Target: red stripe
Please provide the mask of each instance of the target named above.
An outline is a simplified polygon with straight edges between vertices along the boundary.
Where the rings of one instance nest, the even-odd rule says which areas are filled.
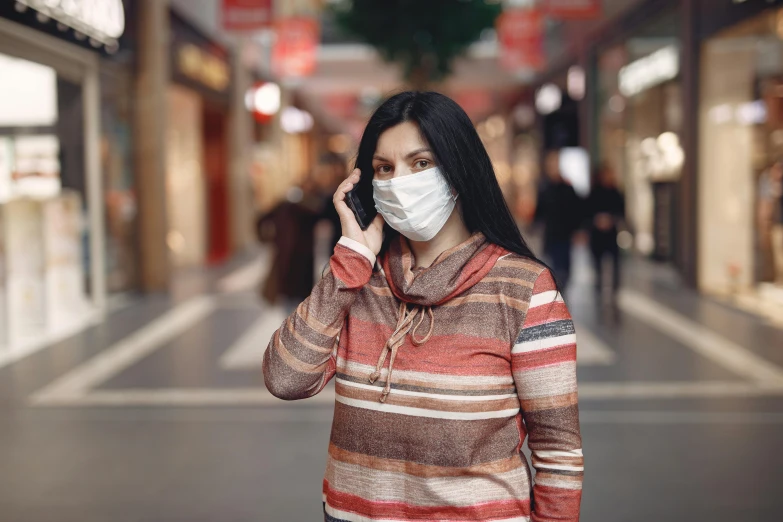
[[[370,518],[389,518],[401,520],[429,520],[470,521],[509,518],[530,515],[530,499],[520,500],[494,501],[462,507],[450,506],[422,506],[398,502],[373,502],[360,497],[329,488],[328,482],[324,480],[324,491],[327,496],[327,504],[339,510],[353,513]]]
[[[554,302],[550,304],[529,309],[526,316],[524,326],[525,328],[562,320],[572,319],[565,303],[561,302]]]
[[[581,490],[574,490],[562,488],[557,488],[546,486],[534,485],[534,496],[536,509],[532,517],[534,522],[539,522],[553,520],[568,522],[578,522],[579,516],[581,497]]]
[[[369,282],[372,272],[372,266],[367,258],[347,247],[337,244],[335,247],[335,252],[330,261],[331,270],[335,277],[341,281],[349,288],[357,289],[362,287]]]

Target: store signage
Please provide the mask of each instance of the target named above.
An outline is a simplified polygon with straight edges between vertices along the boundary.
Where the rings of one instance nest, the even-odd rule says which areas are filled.
[[[253,31],[261,29],[270,25],[272,18],[272,0],[223,0],[221,14],[222,22],[224,30],[229,31]]]
[[[272,64],[275,75],[282,78],[298,78],[311,75],[315,71],[316,65],[316,53],[320,37],[320,29],[317,19],[305,17],[293,17],[281,20],[276,25],[276,31],[277,35],[272,52]]]
[[[544,32],[544,18],[541,10],[533,8],[522,8],[504,11],[497,19],[496,28],[501,47],[500,60],[502,66],[507,70],[516,72],[531,69],[540,69],[544,64],[543,40]]]
[[[16,0],[17,8],[23,10],[27,8],[33,9],[42,15],[68,27],[98,43],[111,47],[117,47],[117,41],[124,32],[125,28],[125,17],[123,0]]]
[[[680,69],[680,59],[678,46],[671,45],[663,48],[620,69],[618,79],[620,92],[627,97],[635,96],[648,89],[677,77]]]
[[[210,53],[194,44],[186,43],[178,48],[176,57],[178,70],[185,76],[215,91],[222,92],[226,90],[230,83],[230,68],[227,62],[222,58]]]
[[[542,0],[539,5],[546,15],[552,18],[559,19],[585,19],[596,18],[600,16],[602,11],[600,0]]]

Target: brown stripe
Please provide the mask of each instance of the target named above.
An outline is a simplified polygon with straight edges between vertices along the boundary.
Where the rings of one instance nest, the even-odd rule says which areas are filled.
[[[424,389],[433,390],[433,393],[437,393],[441,390],[460,391],[482,391],[491,388],[495,390],[502,390],[497,394],[504,393],[515,393],[516,389],[512,382],[507,385],[499,384],[457,384],[451,383],[445,384],[441,384],[428,381],[423,381],[401,376],[398,372],[394,372],[393,377],[393,384],[400,384],[418,387]],[[340,372],[348,376],[355,378],[359,382],[367,382],[371,370],[366,373],[345,368],[340,368]]]
[[[351,452],[340,448],[330,443],[329,448],[329,454],[334,460],[381,471],[401,473],[422,478],[457,477],[484,476],[509,472],[526,466],[526,462],[524,462],[519,454],[508,458],[469,467],[450,467],[420,464],[412,462],[377,457]]]
[[[448,412],[485,412],[506,410],[519,408],[519,402],[516,398],[496,400],[470,401],[443,400],[405,395],[392,391],[387,397],[385,403],[389,405],[425,409]],[[348,398],[373,402],[378,402],[382,389],[381,387],[371,390],[352,387],[337,382],[336,387],[336,394]]]
[[[488,276],[482,279],[481,283],[498,283],[511,284],[519,286],[526,288],[532,289],[534,285],[534,281],[530,281],[518,278],[513,277],[493,276]]]
[[[337,336],[340,332],[341,328],[328,325],[322,322],[309,312],[309,300],[307,300],[298,306],[296,313],[310,328],[319,333],[331,337]]]
[[[309,364],[298,359],[290,353],[283,343],[280,337],[279,331],[275,333],[275,338],[273,342],[275,343],[275,349],[277,353],[286,365],[297,371],[302,373],[315,374],[322,373],[325,366],[328,361],[317,365]]]
[[[502,304],[521,311],[527,310],[529,302],[524,301],[507,296],[503,294],[473,294],[454,298],[441,306],[446,307],[456,307],[465,304],[477,303],[498,304]]]
[[[576,392],[567,394],[531,399],[521,400],[522,409],[525,411],[542,411],[568,407],[578,403],[578,396]]]
[[[336,402],[331,440],[339,448],[353,452],[381,458],[410,461],[415,463],[451,467],[467,467],[509,458],[518,454],[517,448],[521,441],[515,418],[463,421],[416,417],[357,408]]]

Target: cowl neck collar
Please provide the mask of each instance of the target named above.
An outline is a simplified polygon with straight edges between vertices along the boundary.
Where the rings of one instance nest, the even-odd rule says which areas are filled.
[[[481,232],[474,234],[466,241],[440,254],[429,268],[413,269],[415,260],[407,239],[400,235],[392,241],[386,254],[381,261],[387,281],[393,293],[400,301],[421,306],[433,306],[440,305],[462,293],[481,281],[493,267],[498,258],[507,253],[503,248],[488,241]]]

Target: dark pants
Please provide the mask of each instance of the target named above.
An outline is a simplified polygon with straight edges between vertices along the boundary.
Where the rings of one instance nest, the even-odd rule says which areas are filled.
[[[596,292],[597,297],[602,296],[603,282],[603,262],[604,258],[608,257],[612,264],[612,290],[613,296],[618,291],[620,284],[620,268],[619,249],[613,235],[605,237],[601,235],[591,237],[591,250],[594,264]]]
[[[550,263],[556,279],[563,291],[566,291],[570,279],[571,271],[571,240],[549,240],[545,247],[545,254]]]

